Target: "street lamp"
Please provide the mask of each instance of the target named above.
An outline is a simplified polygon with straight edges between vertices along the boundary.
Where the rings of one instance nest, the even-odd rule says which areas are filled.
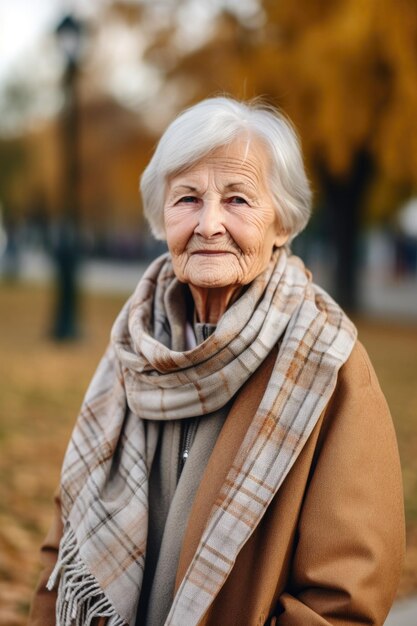
[[[80,56],[83,32],[83,28],[80,22],[74,17],[70,15],[66,15],[60,22],[55,29],[55,31],[59,47],[69,63],[77,63]]]
[[[70,339],[76,337],[78,333],[77,323],[78,295],[78,272],[80,257],[79,213],[80,204],[79,199],[80,176],[79,165],[79,118],[77,89],[79,62],[82,46],[83,26],[73,16],[69,15],[62,19],[55,30],[57,42],[66,63],[63,82],[64,94],[64,108],[62,126],[62,150],[64,166],[64,183],[62,191],[62,205],[53,242],[53,251],[56,269],[57,288],[56,293],[56,307],[53,328],[53,336],[57,339]]]

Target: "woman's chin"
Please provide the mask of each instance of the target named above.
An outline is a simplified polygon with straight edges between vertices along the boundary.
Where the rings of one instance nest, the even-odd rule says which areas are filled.
[[[193,276],[190,276],[186,281],[189,285],[201,289],[205,289],[224,288],[236,286],[238,284],[239,284],[235,277],[230,277],[220,272],[201,272]]]
[[[194,262],[188,264],[185,281],[196,287],[209,289],[233,286],[240,284],[240,276],[237,268],[230,263],[222,262],[218,259],[211,258],[210,260],[203,258],[201,262],[195,263],[196,259],[193,259]]]

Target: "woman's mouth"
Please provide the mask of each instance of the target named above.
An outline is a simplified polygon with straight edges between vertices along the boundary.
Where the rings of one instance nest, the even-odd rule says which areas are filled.
[[[224,250],[197,250],[192,253],[192,255],[198,254],[201,255],[211,256],[228,254],[232,254],[232,252]]]

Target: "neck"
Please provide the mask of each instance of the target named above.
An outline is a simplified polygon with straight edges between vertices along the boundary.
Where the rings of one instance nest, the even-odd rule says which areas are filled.
[[[218,321],[230,305],[236,300],[240,293],[242,288],[241,286],[233,286],[214,288],[202,288],[190,285],[190,290],[192,294],[195,306],[196,315],[199,322],[204,323],[217,324]]]

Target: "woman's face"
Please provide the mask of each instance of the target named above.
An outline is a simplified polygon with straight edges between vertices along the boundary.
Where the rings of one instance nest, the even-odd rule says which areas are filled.
[[[242,138],[215,150],[194,165],[169,179],[165,198],[164,215],[168,247],[171,253],[175,273],[179,280],[197,288],[216,288],[229,287],[233,289],[249,283],[267,267],[274,246],[282,246],[289,237],[283,232],[278,222],[273,200],[268,188],[269,156],[261,140],[253,139],[249,142]]]

